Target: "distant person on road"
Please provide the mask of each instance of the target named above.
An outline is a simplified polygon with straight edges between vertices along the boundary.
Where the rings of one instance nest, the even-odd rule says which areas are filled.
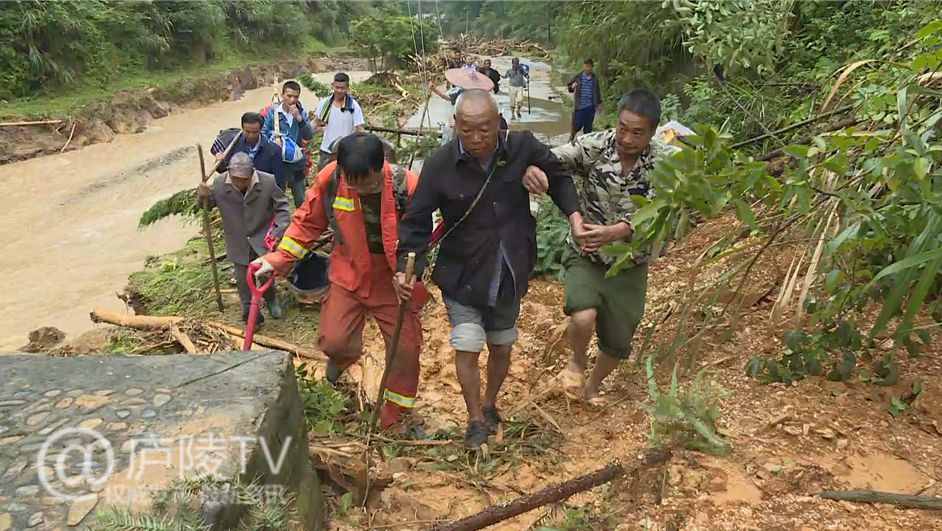
[[[501,78],[500,74],[493,68],[491,66],[491,61],[487,59],[483,61],[483,66],[480,72],[486,76],[494,83],[493,91],[496,95],[499,91],[499,85]]]
[[[320,146],[319,155],[318,170],[322,169],[330,160],[331,156],[330,147],[336,140],[345,137],[354,132],[363,132],[365,128],[365,119],[360,105],[349,93],[349,77],[346,73],[340,72],[334,76],[332,84],[333,94],[320,101],[315,111],[315,124],[319,130],[323,132],[323,139]]]
[[[248,154],[257,170],[274,175],[280,188],[285,189],[289,177],[288,169],[282,160],[279,147],[260,133],[265,119],[257,112],[247,112],[241,116],[241,130],[233,128],[222,131],[213,143],[210,150],[217,162],[216,170],[221,173],[227,171],[230,159],[237,153],[244,153]],[[241,135],[227,155],[223,156],[227,148],[241,131]]]
[[[599,80],[593,71],[594,61],[590,58],[584,61],[582,71],[571,78],[567,85],[569,93],[573,93],[574,108],[570,140],[570,144],[574,141],[576,134],[580,129],[586,134],[591,133],[596,112],[601,109],[602,103]],[[655,128],[659,124],[654,123]]]
[[[644,313],[649,255],[635,258],[628,268],[611,277],[605,275],[617,258],[600,250],[609,243],[630,241],[633,235],[632,215],[636,208],[631,196],[637,195],[652,198],[654,194],[649,177],[656,162],[677,152],[679,148],[653,137],[662,113],[658,97],[646,89],[636,89],[624,95],[618,104],[618,120],[615,128],[583,136],[573,144],[565,144],[552,150],[569,172],[573,173],[579,195],[586,233],[580,238],[572,238],[564,256],[565,278],[565,313],[571,316],[568,334],[572,357],[563,373],[563,388],[571,398],[584,400],[593,405],[604,405],[599,393],[602,382],[631,352],[632,337]],[[548,189],[546,176],[541,169],[530,166],[524,178],[525,185],[531,193],[542,194]],[[587,352],[594,331],[598,339],[599,353],[587,383],[584,376],[588,361]]]
[[[415,193],[399,225],[398,264],[396,278],[400,301],[410,301],[416,277],[422,279],[429,237],[433,230],[431,213],[440,209],[444,219],[444,232],[432,277],[441,290],[451,325],[450,343],[456,352],[456,370],[469,418],[463,441],[468,448],[476,448],[485,442],[489,433],[495,433],[501,421],[497,405],[497,397],[510,365],[512,348],[517,338],[516,323],[536,257],[535,221],[530,212],[529,195],[522,182],[527,165],[539,166],[550,178],[549,194],[558,207],[568,216],[573,230],[581,235],[582,227],[577,194],[570,176],[551,152],[528,131],[499,131],[498,105],[489,89],[468,89],[459,98],[456,113],[457,138],[436,151],[424,163]],[[486,388],[482,399],[478,359],[485,345],[488,349]],[[404,272],[408,252],[415,252],[417,257],[415,277],[407,279]]]
[[[211,184],[204,182],[198,186],[199,200],[207,199],[220,210],[226,242],[226,255],[233,264],[234,275],[241,303],[243,323],[248,319],[251,296],[246,276],[247,265],[270,250],[265,243],[279,240],[287,228],[290,221],[289,205],[283,191],[277,184],[273,175],[256,169],[249,154],[240,151],[230,157],[227,171],[217,176]],[[283,313],[273,285],[263,295],[272,318],[280,318]],[[260,312],[255,325],[259,325],[265,320]]]
[[[517,118],[518,119],[522,118],[522,111],[524,103],[524,93],[529,82],[528,73],[527,69],[521,64],[518,58],[513,58],[511,68],[506,72],[504,77],[508,80],[509,89],[508,90],[511,114],[511,119]]]
[[[272,139],[282,150],[282,158],[288,169],[288,183],[296,208],[303,202],[306,185],[305,158],[293,153],[286,154],[284,143],[285,137],[292,141],[295,149],[301,150],[302,140],[310,140],[314,135],[314,128],[299,101],[301,86],[297,81],[289,80],[282,85],[282,100],[266,113],[262,133]],[[274,127],[276,116],[278,121],[281,137],[274,137]],[[291,161],[285,160],[286,156],[291,157]]]

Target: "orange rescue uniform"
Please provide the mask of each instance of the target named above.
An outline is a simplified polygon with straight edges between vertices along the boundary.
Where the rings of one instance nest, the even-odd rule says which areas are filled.
[[[341,239],[335,238],[328,271],[329,287],[321,308],[318,346],[339,368],[345,368],[357,361],[362,354],[362,333],[366,311],[370,312],[379,325],[388,351],[396,322],[398,302],[394,286],[399,217],[394,196],[391,169],[387,161],[383,168],[385,181],[380,200],[380,217],[383,254],[371,254],[368,246],[365,221],[357,192],[347,184],[341,172],[332,209]],[[414,407],[419,375],[419,358],[422,341],[422,332],[417,313],[430,296],[422,283],[417,283],[407,307],[396,358],[391,366],[381,414],[381,427],[389,428]],[[290,225],[276,250],[264,257],[279,275],[287,275],[296,260],[302,259],[329,225],[324,200],[328,182],[337,165],[335,161],[328,164],[318,173],[301,206],[295,211]],[[419,178],[411,171],[405,170],[406,188],[410,198]]]

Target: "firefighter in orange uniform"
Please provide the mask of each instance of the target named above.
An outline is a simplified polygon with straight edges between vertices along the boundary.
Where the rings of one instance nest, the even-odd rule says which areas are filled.
[[[260,266],[255,277],[259,283],[273,273],[286,276],[294,263],[304,257],[321,235],[329,228],[334,231],[334,245],[330,257],[328,276],[330,284],[321,309],[318,344],[328,358],[327,379],[333,382],[362,355],[362,334],[366,312],[370,312],[379,325],[388,351],[396,322],[398,301],[394,285],[398,222],[419,179],[414,173],[385,161],[383,143],[378,137],[365,133],[354,133],[340,141],[336,162],[329,163],[318,174],[276,250],[254,261]],[[419,358],[423,333],[416,313],[430,297],[424,287],[418,284],[408,304],[396,358],[391,367],[380,418],[382,429],[391,428],[414,408],[419,374]]]

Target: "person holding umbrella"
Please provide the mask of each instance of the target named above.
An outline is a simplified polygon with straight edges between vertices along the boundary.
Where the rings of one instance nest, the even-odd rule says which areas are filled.
[[[454,108],[459,97],[465,90],[478,89],[489,91],[493,90],[494,84],[492,80],[478,71],[474,65],[465,65],[464,67],[445,70],[445,77],[451,88],[444,92],[433,84],[430,84],[429,89],[443,99],[450,102],[452,106],[452,116],[442,132],[441,145],[447,144],[454,136]]]

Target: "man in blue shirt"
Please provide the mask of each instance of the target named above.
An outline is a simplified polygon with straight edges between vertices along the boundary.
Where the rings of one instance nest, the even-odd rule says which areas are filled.
[[[586,59],[581,72],[572,77],[567,85],[569,92],[574,94],[574,108],[570,144],[574,141],[576,134],[580,129],[587,134],[591,132],[596,112],[602,105],[599,81],[593,70],[594,63],[592,59]]]
[[[272,106],[265,116],[262,134],[268,137],[274,129],[274,120],[278,118],[280,134],[289,137],[300,150],[302,140],[311,140],[315,132],[314,128],[299,101],[301,89],[300,85],[297,81],[289,80],[282,85],[282,99],[280,103]],[[306,161],[303,157],[298,162],[287,163],[289,178],[289,184],[295,206],[299,206],[303,202],[306,183],[305,167]],[[282,138],[273,138],[274,142],[281,150]]]

